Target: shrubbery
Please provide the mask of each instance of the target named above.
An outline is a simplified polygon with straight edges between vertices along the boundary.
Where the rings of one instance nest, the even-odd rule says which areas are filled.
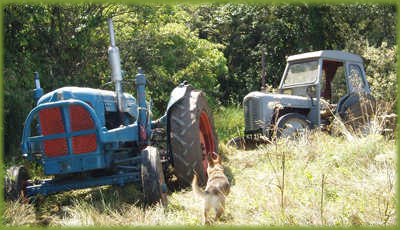
[[[158,114],[164,112],[172,90],[185,80],[195,88],[203,90],[209,98],[213,99],[208,101],[214,105],[219,103],[220,94],[218,78],[227,75],[226,59],[222,52],[224,46],[207,41],[207,40],[198,38],[197,33],[192,31],[183,24],[179,23],[168,23],[164,25],[158,25],[156,29],[154,24],[145,26],[142,31],[132,34],[128,34],[122,35],[128,39],[123,41],[121,50],[122,55],[130,53],[134,61],[129,63],[125,62],[123,66],[131,70],[131,75],[134,76],[137,67],[142,67],[145,71],[148,82],[148,93],[154,101],[155,108]],[[133,41],[138,45],[132,46]]]
[[[247,93],[260,88],[261,63],[261,49],[266,48],[266,83],[273,87],[277,86],[284,70],[286,56],[303,52],[325,49],[349,50],[366,58],[366,70],[373,94],[378,99],[396,101],[396,76],[395,5],[345,4],[334,5],[322,4],[318,5],[302,4],[256,5],[246,4],[162,5],[143,4],[139,5],[103,4],[57,4],[49,5],[43,4],[27,5],[11,4],[4,7],[4,68],[3,72],[4,84],[4,130],[6,155],[18,155],[22,126],[25,118],[32,106],[33,72],[38,71],[41,76],[41,84],[46,92],[68,85],[98,88],[105,83],[110,81],[110,71],[106,52],[109,42],[106,19],[113,16],[117,43],[121,53],[122,68],[126,72],[125,80],[133,80],[138,67],[143,67],[148,80],[147,94],[154,102],[153,111],[156,117],[164,112],[171,90],[184,80],[206,92],[213,107],[235,105],[240,104]],[[125,91],[135,94],[135,88],[133,84],[123,87]]]
[[[393,46],[389,47],[387,43],[383,42],[380,46],[376,47],[368,43],[368,41],[358,41],[348,45],[350,51],[356,53],[360,55],[364,58],[365,63],[365,68],[367,79],[370,85],[371,92],[377,100],[389,101],[395,103],[397,96],[397,85],[396,62],[397,46]]]

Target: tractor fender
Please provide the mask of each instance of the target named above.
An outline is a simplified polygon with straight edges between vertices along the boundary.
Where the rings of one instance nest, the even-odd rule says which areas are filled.
[[[183,99],[185,95],[187,90],[192,90],[192,86],[190,85],[185,81],[182,83],[171,92],[171,96],[167,106],[167,109],[165,114],[168,115],[169,110],[179,101]]]
[[[166,111],[164,115],[155,121],[152,122],[151,126],[152,128],[165,127],[166,124],[168,127],[168,116],[171,109],[176,103],[182,100],[185,96],[187,91],[189,91],[189,92],[193,89],[191,85],[187,84],[187,82],[185,81],[172,90],[169,102],[168,102]]]

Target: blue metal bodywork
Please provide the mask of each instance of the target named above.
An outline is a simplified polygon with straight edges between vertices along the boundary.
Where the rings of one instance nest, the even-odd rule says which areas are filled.
[[[48,179],[28,184],[25,191],[28,196],[40,194],[46,195],[59,192],[96,186],[116,184],[123,185],[127,183],[140,181],[142,157],[140,151],[150,145],[154,128],[166,127],[169,134],[169,110],[185,96],[189,86],[185,83],[181,84],[172,91],[165,115],[155,121],[152,121],[151,104],[146,101],[146,77],[140,68],[135,78],[137,98],[122,91],[122,75],[119,50],[115,42],[112,20],[108,19],[111,46],[108,51],[112,75],[111,79],[115,86],[115,91],[78,87],[64,87],[43,95],[43,91],[40,87],[39,74],[35,72],[35,83],[34,98],[36,106],[28,115],[24,125],[22,141],[22,155],[30,160],[35,160],[43,165],[45,175],[52,175],[55,179]],[[167,149],[171,162],[170,144],[169,135],[167,135]]]
[[[43,180],[40,184],[27,187],[27,196],[33,196],[41,194],[42,195],[48,195],[57,193],[67,191],[78,189],[82,189],[92,187],[108,185],[118,185],[122,186],[128,183],[132,183],[140,181],[140,172],[132,172],[130,173],[119,174],[108,176],[90,178],[86,178],[83,180],[75,179],[65,180],[60,183],[55,181],[51,179]]]
[[[37,159],[33,156],[39,155],[39,161],[43,166],[45,175],[62,176],[76,175],[74,180],[68,179],[64,180],[54,179],[43,180],[38,184],[27,186],[25,193],[29,196],[40,194],[45,195],[71,190],[103,185],[117,184],[121,185],[140,181],[140,149],[150,144],[150,138],[152,134],[152,128],[167,126],[168,111],[185,96],[188,86],[182,83],[172,91],[165,115],[156,121],[151,121],[151,108],[145,100],[145,86],[146,80],[144,74],[140,71],[136,78],[138,100],[129,94],[124,93],[124,98],[127,106],[121,123],[115,127],[108,127],[107,114],[119,114],[114,92],[96,89],[76,87],[65,87],[55,90],[40,97],[37,101],[37,105],[29,114],[26,119],[23,131],[22,144],[22,152],[25,157],[31,160]],[[41,135],[40,121],[37,121],[37,136],[32,136],[34,120],[39,120],[39,111],[53,108],[59,108],[62,114],[62,118],[65,129],[64,133],[48,135]],[[94,129],[72,132],[70,122],[70,106],[79,106],[88,112],[94,124]],[[73,154],[72,137],[95,134],[97,147],[95,151],[82,154]],[[44,153],[43,142],[63,138],[67,139],[68,154],[55,157],[47,157]],[[96,177],[81,175],[84,173],[99,172],[105,171]],[[120,162],[129,162],[129,166],[120,165]],[[169,149],[169,139],[166,147]]]

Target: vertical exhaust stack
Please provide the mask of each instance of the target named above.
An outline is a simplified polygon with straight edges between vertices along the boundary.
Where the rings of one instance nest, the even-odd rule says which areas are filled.
[[[124,112],[125,108],[124,103],[125,105],[124,100],[122,86],[121,82],[122,80],[121,68],[120,59],[120,55],[118,47],[116,45],[115,41],[113,25],[112,20],[111,18],[108,18],[109,31],[110,37],[110,45],[111,45],[108,50],[109,60],[111,66],[112,74],[112,81],[114,82],[115,86],[115,90],[118,109],[120,112]]]

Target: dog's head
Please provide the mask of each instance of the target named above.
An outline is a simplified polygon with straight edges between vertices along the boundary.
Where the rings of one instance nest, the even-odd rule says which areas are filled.
[[[208,156],[208,164],[207,173],[209,174],[214,170],[217,168],[219,169],[223,169],[221,162],[221,158],[218,153],[213,152],[215,153],[209,153]]]

